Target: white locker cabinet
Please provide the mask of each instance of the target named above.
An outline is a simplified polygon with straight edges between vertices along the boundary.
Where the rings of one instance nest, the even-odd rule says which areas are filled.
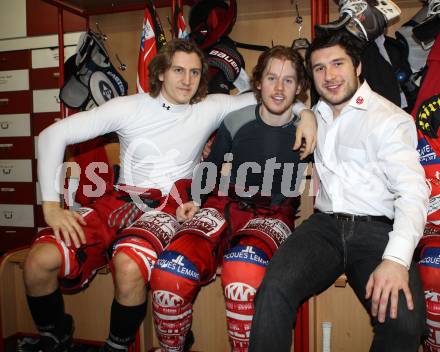
[[[32,173],[32,161],[28,159],[23,160],[15,159],[2,159],[0,162],[0,182],[33,182]]]
[[[33,113],[50,112],[55,112],[60,111],[59,89],[46,89],[42,90],[33,90]]]
[[[22,69],[20,70],[0,71],[0,91],[3,92],[9,91],[10,92],[14,91],[29,90],[29,69]]]
[[[33,205],[15,204],[0,204],[0,226],[13,227],[35,227],[34,216],[34,209]]]
[[[30,137],[31,133],[30,114],[4,114],[0,116],[0,137]]]
[[[14,38],[25,37],[27,33],[26,26],[27,25],[26,18],[26,0],[2,0],[0,3],[0,39],[5,39]]]

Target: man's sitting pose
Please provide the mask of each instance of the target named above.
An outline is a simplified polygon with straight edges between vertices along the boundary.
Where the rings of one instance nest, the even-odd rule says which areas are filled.
[[[192,318],[192,303],[200,287],[214,278],[218,264],[223,261],[221,277],[225,295],[228,332],[232,351],[247,351],[251,322],[254,310],[253,301],[255,293],[263,277],[267,265],[279,245],[291,234],[298,205],[298,195],[295,191],[300,154],[291,148],[291,140],[295,137],[297,117],[292,108],[297,95],[309,85],[301,56],[288,47],[276,46],[261,55],[253,72],[252,85],[258,104],[243,108],[228,115],[219,128],[209,156],[199,169],[204,190],[215,181],[223,163],[229,170],[219,177],[214,191],[206,197],[205,193],[199,209],[201,189],[196,188],[201,185],[193,179],[192,191],[195,202],[191,201],[178,208],[177,219],[184,222],[165,251],[160,254],[152,273],[151,284],[153,299],[153,314],[156,330],[162,349],[166,351],[183,351],[186,336],[190,329]],[[208,176],[204,177],[204,165],[208,170]]]

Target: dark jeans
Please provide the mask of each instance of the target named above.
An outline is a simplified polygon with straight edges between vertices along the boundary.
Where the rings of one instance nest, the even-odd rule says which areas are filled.
[[[345,271],[349,283],[366,309],[370,312],[371,300],[365,300],[365,289],[369,276],[381,262],[383,253],[388,241],[388,234],[392,229],[391,225],[376,221],[371,222],[338,220],[326,214],[316,213],[300,225],[274,255],[268,267],[264,280],[257,293],[256,304],[251,333],[249,351],[290,351],[292,329],[294,325],[298,306],[307,298],[328,288]],[[413,261],[409,273],[409,284],[413,297],[415,309],[411,311],[407,309],[406,300],[402,290],[399,292],[398,319],[389,319],[389,309],[384,323],[379,323],[376,318],[372,319],[375,335],[370,351],[385,352],[416,352],[425,326],[425,305],[423,291],[418,271]]]

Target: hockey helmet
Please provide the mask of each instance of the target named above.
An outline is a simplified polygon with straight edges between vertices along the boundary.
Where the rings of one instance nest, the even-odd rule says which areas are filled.
[[[191,28],[191,38],[202,48],[206,48],[211,46],[219,40],[223,36],[227,35],[231,32],[232,28],[235,23],[237,14],[237,9],[236,0],[229,0],[229,4],[223,0],[201,0],[191,8],[189,16],[189,24]]]

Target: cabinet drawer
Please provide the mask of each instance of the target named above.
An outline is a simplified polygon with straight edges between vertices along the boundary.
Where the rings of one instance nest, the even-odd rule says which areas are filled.
[[[42,90],[33,90],[33,113],[46,112],[59,112],[60,110],[59,89],[46,89]]]
[[[31,92],[27,90],[26,91],[8,92],[0,92],[0,114],[23,113],[27,113],[31,112]]]
[[[0,137],[23,137],[31,135],[30,118],[30,114],[6,114],[4,115],[0,115]]]
[[[32,160],[27,159],[23,160],[10,159],[10,160],[0,159],[0,182],[33,182],[32,173]]]
[[[19,50],[21,51],[0,52],[0,70],[26,69],[30,67],[31,63],[31,56],[29,50]]]
[[[0,183],[0,199],[2,203],[13,204],[31,204],[35,202],[35,183]]]
[[[7,92],[18,91],[29,90],[29,69],[22,69],[20,70],[16,70],[0,71],[0,92]]]
[[[35,227],[34,214],[34,206],[31,204],[19,204],[21,205],[13,204],[0,204],[0,226],[17,227]]]
[[[30,245],[36,235],[37,230],[33,228],[6,227],[2,227],[0,230],[0,252],[4,253],[13,249],[21,247]]]
[[[54,113],[40,113],[32,114],[32,121],[33,135],[38,136],[44,129],[52,124],[57,121],[61,119],[59,111]]]
[[[11,137],[9,138],[0,138],[0,158],[3,159],[12,158],[19,159],[34,158],[33,141],[33,137]]]
[[[32,89],[42,89],[59,88],[59,79],[60,73],[58,67],[53,68],[52,67],[48,68],[32,69],[30,72],[30,83]]]
[[[54,48],[49,48],[32,50],[32,69],[55,67],[59,67],[59,54],[58,47]],[[71,56],[76,53],[76,46],[67,46],[64,50],[64,57],[65,61]]]

